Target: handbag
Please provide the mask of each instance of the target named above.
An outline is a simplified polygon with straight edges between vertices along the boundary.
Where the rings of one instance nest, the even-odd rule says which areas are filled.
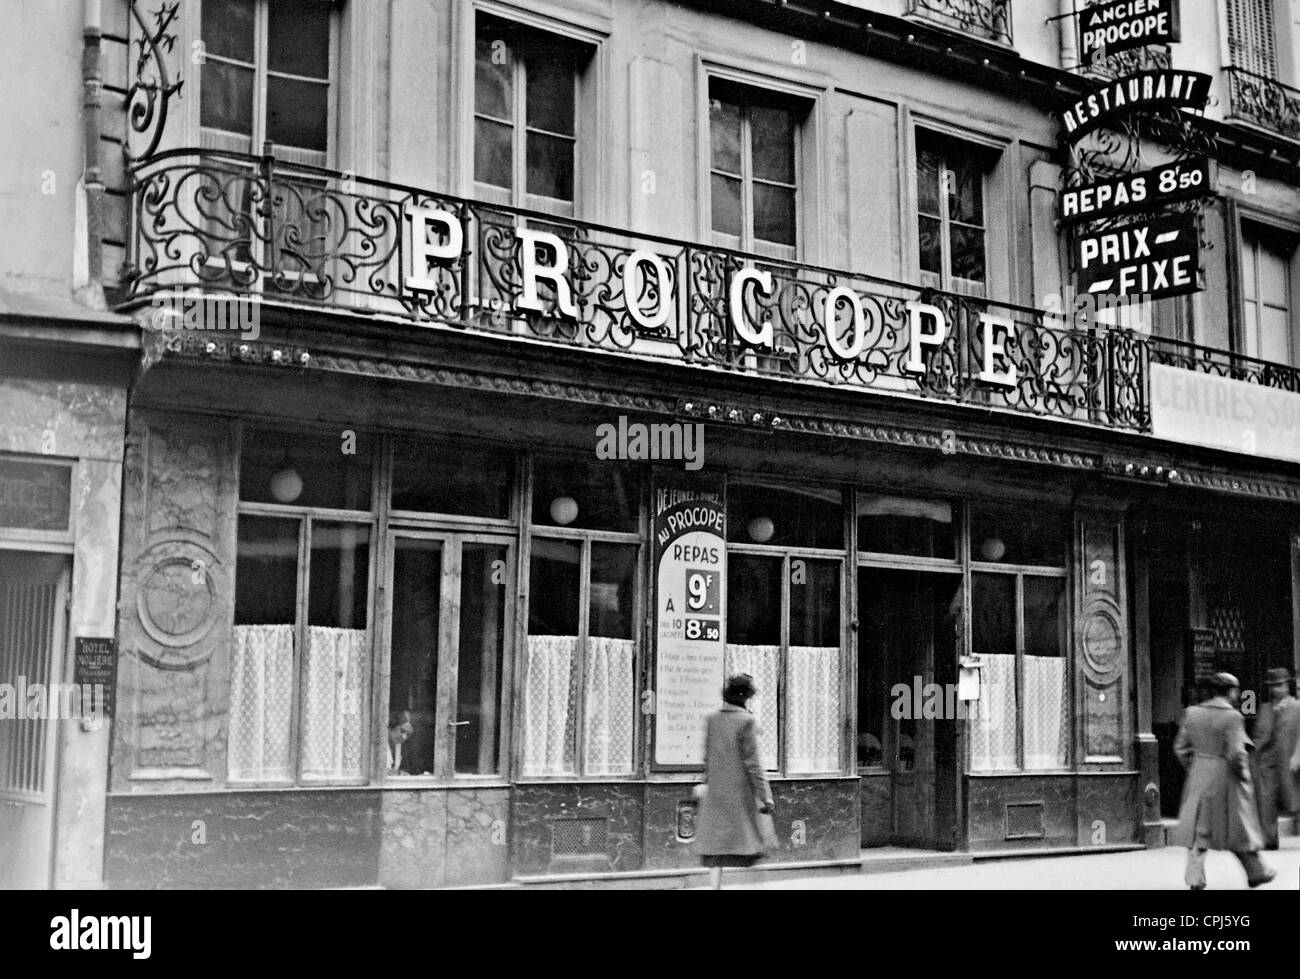
[[[772,814],[759,812],[757,816],[757,826],[761,844],[765,852],[775,851],[779,845],[776,833]]]

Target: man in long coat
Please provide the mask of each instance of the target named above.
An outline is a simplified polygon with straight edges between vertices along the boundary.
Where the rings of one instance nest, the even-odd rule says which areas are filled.
[[[1233,675],[1219,672],[1210,681],[1216,693],[1204,702],[1185,711],[1173,750],[1188,771],[1178,821],[1170,842],[1189,848],[1185,880],[1194,891],[1206,888],[1204,864],[1206,849],[1231,850],[1245,869],[1249,886],[1256,887],[1273,879],[1277,874],[1263,865],[1257,853],[1264,843],[1259,826],[1249,759],[1252,744],[1245,731],[1244,720],[1235,707],[1240,685]]]
[[[1267,670],[1266,680],[1271,700],[1261,708],[1256,724],[1255,734],[1260,820],[1266,849],[1279,849],[1278,812],[1300,814],[1300,777],[1291,769],[1300,749],[1300,702],[1290,694],[1290,672],[1285,667]]]

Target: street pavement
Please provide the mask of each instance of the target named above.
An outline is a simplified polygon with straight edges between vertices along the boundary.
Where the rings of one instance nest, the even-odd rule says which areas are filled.
[[[1186,850],[1177,846],[1158,849],[1103,854],[981,861],[965,866],[908,870],[897,872],[781,879],[734,885],[734,889],[803,890],[1158,890],[1186,889],[1183,879]],[[1279,873],[1274,881],[1257,889],[1262,892],[1300,890],[1300,837],[1283,838],[1280,850],[1262,853],[1263,861]],[[1206,865],[1209,890],[1246,890],[1245,874],[1230,852],[1209,852]],[[724,887],[731,888],[724,877]]]

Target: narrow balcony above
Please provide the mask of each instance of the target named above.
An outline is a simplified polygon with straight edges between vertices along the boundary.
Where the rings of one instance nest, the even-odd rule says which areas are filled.
[[[634,358],[675,368],[741,374],[784,383],[950,403],[1136,432],[1150,430],[1149,365],[1156,362],[1300,393],[1300,370],[1118,329],[1067,329],[1059,315],[840,270],[816,267],[470,200],[328,170],[282,165],[275,159],[179,149],[157,156],[135,168],[130,191],[131,231],[121,307],[126,311],[197,293],[360,317],[369,321],[468,332],[517,346],[557,345],[598,356]],[[194,339],[222,343],[232,338],[209,334]]]
[[[1227,81],[1230,101],[1228,114],[1230,119],[1261,127],[1286,138],[1300,140],[1300,90],[1292,88],[1272,78],[1257,74],[1235,66],[1227,66],[1223,69]]]

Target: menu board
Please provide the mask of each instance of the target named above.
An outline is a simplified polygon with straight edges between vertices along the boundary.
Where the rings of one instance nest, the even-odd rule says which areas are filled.
[[[703,766],[703,736],[707,715],[719,707],[724,670],[725,602],[725,513],[720,492],[668,485],[656,487],[654,502],[654,531],[656,579],[656,659],[654,763],[656,767],[698,768]]]

